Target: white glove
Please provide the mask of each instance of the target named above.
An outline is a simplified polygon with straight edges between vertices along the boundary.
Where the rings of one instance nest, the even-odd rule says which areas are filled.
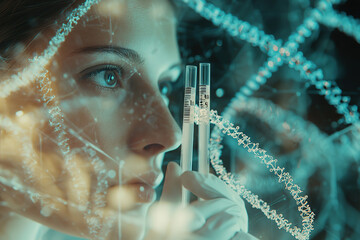
[[[217,239],[225,240],[236,239],[252,240],[256,238],[247,233],[248,229],[248,217],[243,200],[223,182],[215,176],[211,174],[206,176],[197,172],[189,171],[182,174],[179,166],[175,163],[169,163],[166,174],[163,191],[160,201],[154,205],[149,214],[149,230],[146,239]],[[181,207],[181,191],[183,186],[195,195],[203,200],[198,200],[185,207]]]

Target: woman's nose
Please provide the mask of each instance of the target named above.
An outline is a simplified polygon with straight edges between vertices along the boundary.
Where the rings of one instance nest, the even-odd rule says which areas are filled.
[[[136,99],[132,104],[134,107],[134,119],[129,133],[128,144],[130,150],[137,154],[140,154],[144,156],[149,157],[168,151],[175,149],[180,145],[181,137],[181,131],[178,125],[172,116],[164,100],[156,86],[152,86],[149,84],[145,84],[135,93]]]

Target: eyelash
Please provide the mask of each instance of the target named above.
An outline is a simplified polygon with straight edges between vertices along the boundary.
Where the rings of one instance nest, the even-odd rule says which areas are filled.
[[[123,88],[122,84],[121,83],[121,79],[123,79],[124,71],[122,67],[115,65],[110,64],[107,64],[103,65],[99,65],[86,69],[81,72],[80,73],[80,81],[86,84],[90,84],[95,85],[95,87],[100,89],[101,90],[105,90],[114,91],[119,88]],[[112,71],[116,73],[117,80],[114,86],[112,87],[108,87],[101,84],[97,83],[93,80],[89,79],[96,76],[102,72],[106,73],[106,71]],[[167,98],[172,94],[174,81],[170,80],[164,80],[159,83],[159,89],[162,95]],[[163,92],[164,88],[166,88],[168,92]],[[105,77],[104,79],[101,80],[105,80]]]
[[[117,89],[117,88],[121,88],[123,87],[121,84],[121,80],[123,76],[123,68],[119,66],[108,64],[104,64],[106,65],[101,65],[92,67],[88,69],[86,69],[80,73],[80,80],[85,83],[88,84],[92,84],[101,89],[111,90],[113,91]],[[116,80],[115,78],[116,81],[113,86],[106,86],[105,80],[105,75],[107,71],[114,73]],[[100,81],[95,81],[98,79],[93,79],[99,75],[104,79],[100,79]]]

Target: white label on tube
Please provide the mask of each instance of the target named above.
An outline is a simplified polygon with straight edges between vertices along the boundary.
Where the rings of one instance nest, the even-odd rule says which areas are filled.
[[[190,87],[186,87],[185,89],[184,106],[184,115],[183,119],[185,123],[193,123],[194,121],[194,114],[195,96],[195,88]]]
[[[199,121],[201,122],[208,123],[209,121],[210,100],[210,86],[208,85],[200,85],[199,88],[199,105],[200,109],[199,116]]]

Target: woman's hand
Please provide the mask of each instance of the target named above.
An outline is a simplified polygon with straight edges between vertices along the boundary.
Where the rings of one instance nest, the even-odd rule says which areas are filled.
[[[163,192],[161,199],[158,203],[154,205],[149,214],[149,231],[146,239],[246,239],[256,239],[248,233],[248,217],[243,200],[222,181],[212,174],[206,176],[197,172],[189,171],[182,174],[179,166],[175,163],[169,163],[166,174]],[[202,199],[193,202],[185,207],[181,206],[181,188],[184,187],[196,196]]]

